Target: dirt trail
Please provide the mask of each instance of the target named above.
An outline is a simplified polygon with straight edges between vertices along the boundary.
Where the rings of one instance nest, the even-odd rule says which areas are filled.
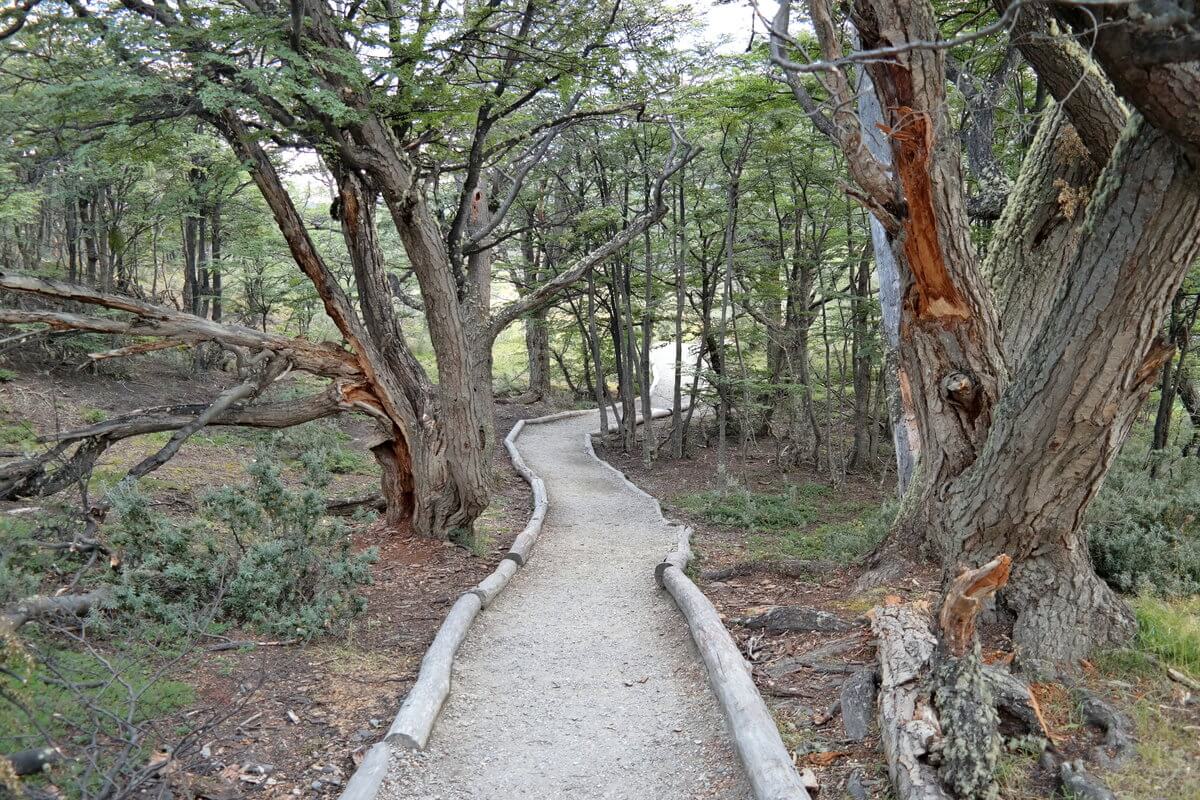
[[[396,755],[381,798],[501,799],[516,798],[640,799],[747,798],[750,791],[727,738],[718,708],[681,616],[653,581],[653,567],[674,544],[678,530],[663,523],[654,501],[636,492],[585,451],[584,434],[597,428],[598,418],[588,415],[525,428],[517,442],[523,457],[546,482],[551,508],[531,561],[478,620],[458,656],[451,694],[425,753]],[[670,404],[658,396],[655,407]]]

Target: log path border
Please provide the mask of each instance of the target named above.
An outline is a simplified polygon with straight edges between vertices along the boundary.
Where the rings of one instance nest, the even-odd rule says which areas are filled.
[[[473,588],[463,593],[451,608],[422,660],[418,676],[384,738],[369,749],[340,796],[340,800],[374,800],[388,772],[392,749],[424,749],[441,709],[450,691],[452,662],[478,613],[492,603],[520,568],[527,563],[542,528],[549,506],[544,483],[527,465],[516,446],[516,440],[526,425],[548,423],[571,417],[597,413],[593,409],[560,412],[527,420],[518,420],[503,442],[515,469],[530,486],[533,494],[533,508],[529,521],[494,571]]]
[[[677,547],[654,569],[655,581],[672,596],[689,628],[756,800],[811,800],[776,725],[751,676],[751,670],[711,602],[684,572],[692,555],[690,547],[691,529],[663,515],[661,504],[610,463],[595,454],[591,432],[583,436],[587,454],[615,474],[633,491],[652,500],[662,522],[680,529]],[[513,465],[534,493],[531,518],[493,573],[456,600],[423,659],[418,676],[383,740],[371,747],[341,794],[340,800],[373,800],[387,777],[392,749],[424,749],[449,692],[452,662],[474,620],[497,596],[529,558],[542,528],[549,506],[544,483],[528,466],[515,444],[524,426],[597,413],[594,409],[561,412],[518,422],[503,440]],[[651,419],[670,416],[670,409],[652,408]],[[651,391],[657,387],[660,376],[655,368]]]

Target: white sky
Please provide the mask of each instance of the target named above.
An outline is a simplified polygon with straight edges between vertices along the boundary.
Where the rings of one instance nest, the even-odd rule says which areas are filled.
[[[754,26],[756,42],[762,41],[765,31],[763,24],[757,17],[750,3],[746,0],[739,0],[718,4],[712,0],[693,0],[692,4],[705,23],[705,32],[703,38],[707,43],[718,44],[719,52],[728,53],[744,51],[750,39],[752,22]],[[762,0],[758,3],[759,11],[769,18],[776,12],[778,5],[771,0]]]

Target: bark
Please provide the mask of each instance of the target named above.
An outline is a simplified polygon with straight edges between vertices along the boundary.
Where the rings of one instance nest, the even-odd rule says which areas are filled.
[[[1065,286],[1004,401],[981,457],[950,487],[944,505],[931,517],[946,562],[982,563],[1001,552],[1019,553],[1003,602],[1017,614],[1013,637],[1030,661],[1075,662],[1094,646],[1123,642],[1133,631],[1132,614],[1092,571],[1080,526],[1083,514],[1116,455],[1171,348],[1157,339],[1171,300],[1200,249],[1200,184],[1191,162],[1166,134],[1137,119],[1131,121],[1090,202],[1084,224],[1087,235],[1068,267]]]
[[[1004,330],[1004,341],[1011,369],[1019,369],[1056,302],[1082,236],[1087,201],[1092,194],[1101,171],[1073,127],[1063,106],[1055,104],[1045,112],[1022,166],[1013,196],[996,226],[992,246],[982,268],[990,278]]]

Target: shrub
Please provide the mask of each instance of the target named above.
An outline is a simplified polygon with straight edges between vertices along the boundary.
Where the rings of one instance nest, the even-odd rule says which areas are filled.
[[[1102,489],[1086,515],[1089,550],[1097,572],[1117,590],[1171,596],[1200,592],[1200,526],[1196,523],[1200,508],[1200,459],[1180,459],[1166,468],[1160,468],[1157,479],[1151,477],[1140,454],[1121,455],[1111,470]]]
[[[209,604],[216,603],[218,619],[278,635],[306,638],[339,627],[366,608],[357,588],[370,583],[369,565],[377,558],[374,550],[352,553],[348,534],[341,522],[323,522],[324,500],[313,486],[294,492],[281,482],[278,465],[265,449],[260,449],[246,485],[216,490],[203,497],[201,519],[184,525],[152,512],[146,499],[138,490],[123,488],[112,499],[120,518],[110,542],[123,553],[125,564],[117,580],[115,602],[138,616],[173,625],[187,626]]]

